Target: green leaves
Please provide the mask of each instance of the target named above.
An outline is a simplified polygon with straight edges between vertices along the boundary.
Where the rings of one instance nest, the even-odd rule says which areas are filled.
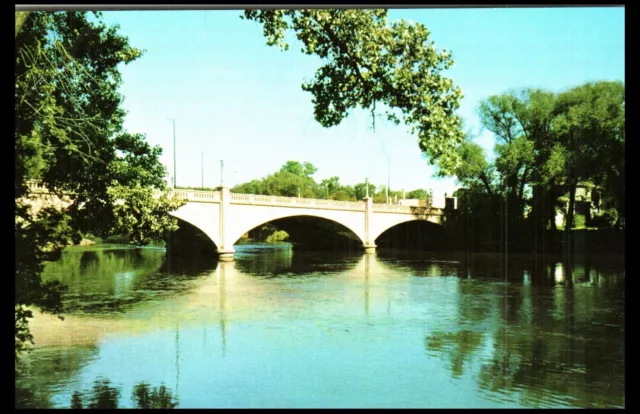
[[[372,112],[372,124],[375,128],[376,106],[384,106],[386,118],[398,124],[401,119],[418,138],[419,148],[427,154],[431,163],[443,158],[442,167],[450,171],[457,163],[456,145],[463,140],[460,119],[454,115],[462,98],[462,91],[439,73],[453,65],[450,52],[444,51],[438,52],[429,37],[429,31],[421,24],[411,24],[401,20],[388,25],[385,10],[343,9],[315,10],[246,10],[244,18],[262,23],[268,45],[288,49],[284,38],[287,31],[292,30],[303,45],[303,53],[317,55],[327,62],[316,71],[314,79],[302,85],[303,90],[311,92],[315,119],[326,128],[340,124],[349,111],[359,106]]]
[[[112,201],[114,222],[110,229],[112,234],[121,234],[130,236],[131,243],[138,245],[146,245],[153,241],[162,240],[166,231],[177,230],[177,221],[168,214],[184,205],[185,201],[175,197],[169,197],[168,192],[157,192],[150,188],[138,186],[136,187],[116,186],[107,189]]]
[[[141,56],[142,51],[130,46],[127,38],[118,34],[117,27],[109,27],[102,21],[100,12],[91,21],[86,12],[32,12],[16,35],[15,129],[16,155],[16,304],[36,305],[45,311],[56,313],[62,312],[60,299],[65,290],[60,284],[43,284],[40,278],[44,261],[54,259],[65,245],[79,242],[87,232],[103,237],[115,233],[131,235],[132,243],[143,244],[162,238],[165,231],[175,228],[176,222],[167,214],[182,204],[166,196],[165,171],[159,159],[161,150],[146,143],[143,135],[126,133],[123,129],[124,111],[121,107],[122,97],[118,89],[121,83],[119,64],[129,63]],[[41,179],[48,190],[57,193],[67,192],[70,204],[67,209],[44,208],[35,216],[25,201],[27,179]],[[27,337],[18,329],[21,322],[25,330],[28,316],[16,316],[16,341],[23,342]]]

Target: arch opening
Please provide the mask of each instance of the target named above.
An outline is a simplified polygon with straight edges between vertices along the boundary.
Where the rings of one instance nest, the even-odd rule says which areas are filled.
[[[218,247],[209,236],[196,226],[179,218],[177,218],[179,228],[175,231],[169,232],[165,235],[166,251],[167,257],[179,260],[193,261],[195,258],[199,261],[209,261],[217,260],[216,252]]]
[[[374,240],[379,249],[396,250],[431,251],[449,251],[455,249],[455,240],[451,232],[446,229],[442,226],[425,220],[410,220],[392,226],[384,231]]]
[[[362,250],[363,242],[357,234],[346,226],[328,218],[306,215],[297,215],[273,219],[254,227],[246,232],[250,240],[261,241],[266,241],[268,235],[274,231],[284,231],[288,236],[285,241],[291,244],[293,249],[297,251],[343,251],[347,252]]]

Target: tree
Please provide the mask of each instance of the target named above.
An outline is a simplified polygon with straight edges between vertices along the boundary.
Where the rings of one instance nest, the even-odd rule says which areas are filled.
[[[169,197],[164,179],[165,171],[159,159],[161,148],[148,146],[143,135],[126,133],[123,129],[124,112],[121,107],[122,97],[118,90],[122,80],[117,65],[131,63],[143,53],[130,46],[126,37],[118,35],[117,26],[107,27],[98,11],[93,22],[85,12],[31,12],[16,35],[15,132],[16,174],[15,203],[16,287],[15,293],[16,359],[25,342],[33,340],[28,330],[28,319],[33,315],[27,307],[34,305],[45,311],[58,314],[62,311],[61,298],[65,288],[58,283],[43,283],[40,277],[44,263],[69,244],[78,242],[88,233],[103,237],[116,233],[132,235],[132,242],[143,244],[162,237],[166,230],[176,229],[176,222],[166,214],[184,203]],[[50,192],[67,198],[71,204],[67,209],[45,208],[36,213],[29,206],[28,179],[39,179]]]
[[[461,120],[456,114],[463,91],[441,74],[454,63],[448,50],[437,51],[433,42],[429,38],[430,33],[424,25],[401,20],[388,24],[386,10],[345,9],[281,10],[245,10],[244,18],[261,23],[268,45],[289,49],[284,35],[291,29],[303,44],[302,53],[321,57],[326,63],[317,70],[314,79],[303,84],[302,89],[312,94],[315,119],[324,127],[336,126],[357,106],[371,111],[374,129],[377,105],[384,105],[386,118],[398,124],[403,121],[413,134],[417,134],[420,149],[427,155],[431,163],[438,161],[445,170],[450,171],[457,163],[455,148],[463,136],[460,128]]]
[[[354,186],[354,195],[357,200],[362,200],[366,197],[367,193],[367,185],[368,187],[368,193],[371,198],[374,195],[376,186],[374,184],[368,183],[359,183]]]
[[[544,240],[538,240],[538,235],[544,233],[547,224],[555,229],[555,211],[562,177],[548,174],[557,171],[550,161],[557,163],[557,157],[563,154],[557,151],[557,139],[552,128],[553,112],[556,97],[553,93],[537,89],[523,89],[492,96],[482,101],[478,109],[482,126],[493,133],[497,139],[494,149],[497,157],[492,168],[495,175],[496,187],[505,198],[504,208],[509,210],[508,221],[510,233],[515,232],[519,235],[526,233],[520,225],[523,220],[528,197],[525,192],[532,190],[531,209],[528,215],[532,219],[535,249],[545,244]]]
[[[283,172],[287,172],[292,174],[296,176],[302,177],[306,176],[304,167],[300,162],[296,161],[288,161],[281,167],[280,171]]]
[[[405,194],[405,197],[409,199],[427,200],[431,201],[430,196],[428,191],[423,189],[417,189],[409,192]]]
[[[231,192],[235,193],[248,194],[266,194],[263,189],[263,184],[261,180],[255,179],[247,183],[240,184],[232,188]]]
[[[18,33],[24,24],[28,17],[30,12],[28,11],[23,11],[21,12],[15,12],[15,36],[17,37]]]
[[[457,147],[458,156],[461,161],[453,172],[457,178],[458,183],[468,188],[482,189],[486,194],[491,195],[495,194],[496,190],[495,177],[494,178],[495,168],[486,160],[486,155],[482,147],[474,142],[470,139],[466,139]]]
[[[576,186],[579,181],[586,179],[593,179],[608,191],[615,200],[619,217],[624,218],[624,192],[625,111],[625,90],[622,82],[603,82],[587,83],[558,95],[555,111],[554,127],[557,131],[560,141],[566,149],[566,174],[568,178],[569,190],[568,228],[572,226]]]

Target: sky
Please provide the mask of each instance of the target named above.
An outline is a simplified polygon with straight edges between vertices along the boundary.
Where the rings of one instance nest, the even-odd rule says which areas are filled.
[[[177,185],[214,187],[221,184],[220,160],[224,160],[223,185],[231,186],[263,177],[276,171],[288,160],[312,162],[317,168],[316,181],[338,175],[342,184],[356,184],[366,180],[378,185],[389,183],[392,190],[433,189],[434,195],[450,194],[457,186],[454,178],[436,179],[416,140],[403,125],[396,126],[379,118],[374,133],[368,112],[356,109],[338,127],[324,128],[313,119],[312,95],[300,89],[304,79],[311,79],[322,62],[319,58],[300,53],[301,43],[293,38],[287,52],[266,45],[261,24],[240,19],[241,11],[218,10],[196,11],[105,11],[106,23],[120,25],[120,33],[127,36],[132,46],[145,50],[144,56],[122,67],[124,106],[128,112],[124,126],[129,132],[146,134],[148,141],[163,148],[162,160],[173,177],[173,127],[169,118],[175,119]],[[443,73],[463,89],[464,96],[458,113],[464,118],[465,128],[477,135],[476,141],[491,155],[495,138],[480,127],[476,110],[481,99],[516,88],[533,87],[558,92],[589,81],[624,80],[624,7],[580,8],[389,9],[389,21],[403,19],[425,24],[437,48],[451,51],[455,66]]]

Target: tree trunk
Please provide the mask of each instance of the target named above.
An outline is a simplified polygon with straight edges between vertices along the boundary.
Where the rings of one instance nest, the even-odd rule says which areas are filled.
[[[20,30],[26,21],[28,17],[31,12],[29,11],[22,11],[18,12],[15,12],[15,36],[16,38]]]
[[[566,224],[565,228],[566,240],[568,244],[568,253],[571,253],[573,250],[573,241],[571,236],[572,232],[573,225],[575,204],[576,184],[577,180],[572,176],[569,181],[569,201]]]

